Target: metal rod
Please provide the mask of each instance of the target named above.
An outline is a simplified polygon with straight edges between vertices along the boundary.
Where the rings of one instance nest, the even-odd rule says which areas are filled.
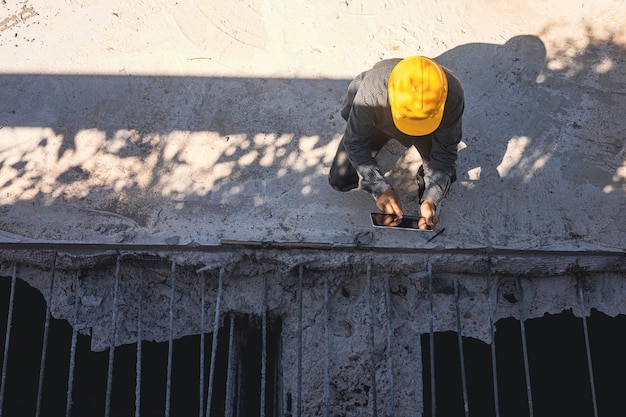
[[[3,411],[3,405],[7,372],[7,371],[11,331],[13,316],[16,281],[16,264],[13,262],[12,272],[12,276],[8,310],[7,322],[6,329],[4,347],[4,351],[0,389],[0,417],[2,417]]]
[[[70,417],[72,406],[72,400],[74,376],[78,328],[78,322],[80,301],[79,296],[79,282],[78,277],[79,273],[75,272],[73,281],[74,287],[74,316],[72,330],[68,376],[68,384],[66,400],[66,417]]]
[[[224,270],[222,267],[219,272],[217,297],[216,298],[216,303],[213,327],[211,353],[209,377],[206,410],[206,416],[210,417],[211,413],[211,409],[213,392],[213,388],[215,372],[216,356],[218,344],[219,321],[220,319],[222,294],[223,288],[223,282]]]
[[[371,362],[370,368],[372,387],[372,416],[377,417],[377,395],[376,372],[375,347],[374,338],[374,309],[373,294],[371,272],[371,260],[368,260],[367,265],[367,282],[368,292],[369,314],[369,338]]]
[[[110,411],[113,379],[113,370],[115,350],[117,326],[117,309],[120,278],[121,256],[117,256],[116,267],[114,289],[114,294],[112,310],[112,323],[111,330],[109,354],[107,378],[107,384],[105,402],[105,417],[110,417]]]
[[[520,326],[525,373],[528,404],[529,410],[529,417],[534,417],[534,410],[532,394],[529,361],[525,324],[524,299],[523,289],[521,283],[521,279],[518,275],[516,279],[516,285],[520,300],[519,299]]]
[[[328,276],[325,276],[324,281],[324,301],[325,305],[324,312],[324,327],[325,349],[325,386],[324,390],[325,410],[325,416],[330,417],[330,386],[331,380],[330,376],[331,362],[330,319],[330,286],[328,280]]]
[[[273,400],[276,405],[276,410],[273,414],[274,417],[284,417],[285,413],[284,409],[283,392],[283,387],[281,375],[282,375],[281,368],[278,364],[277,366],[274,366],[273,380],[276,381],[276,388],[274,392],[274,398]],[[283,355],[279,346],[279,352],[277,352],[278,358],[281,358]]]
[[[233,415],[234,394],[235,372],[234,349],[235,351],[234,342],[234,316],[232,313],[230,317],[229,340],[228,353],[227,373],[225,407],[225,417],[232,417]]]
[[[302,409],[302,356],[303,334],[303,265],[300,265],[299,270],[298,295],[298,330],[297,353],[297,376],[296,399],[296,417],[301,417]]]
[[[139,270],[139,277],[140,281],[138,306],[137,329],[136,366],[135,396],[135,417],[140,417],[141,409],[141,392],[142,370],[142,331],[143,327],[142,324],[143,294],[143,287],[144,283],[143,270]]]
[[[395,410],[396,406],[395,399],[394,366],[393,347],[392,311],[390,286],[389,279],[389,275],[386,275],[385,280],[385,302],[387,321],[387,343],[388,365],[388,373],[390,388],[389,387],[390,397],[390,404],[391,408],[390,413],[390,417],[395,417]]]
[[[237,375],[236,379],[236,390],[233,395],[237,397],[236,404],[236,412],[235,417],[241,417],[243,410],[242,404],[245,400],[244,396],[242,395],[244,382],[244,372],[245,370],[240,361],[236,365],[236,371],[232,372]],[[235,383],[232,383],[233,389],[234,391]],[[235,403],[232,404],[235,405]]]
[[[56,265],[57,253],[55,252],[54,254],[50,278],[46,308],[46,314],[43,339],[41,356],[37,399],[35,416],[38,417],[40,416],[43,391],[43,384],[44,380],[47,351],[47,347],[49,334],[49,329],[51,313],[51,306],[53,301],[52,297],[53,293],[54,280]]]
[[[205,355],[206,309],[205,285],[206,275],[203,272],[200,280],[201,290],[200,288],[201,297],[200,318],[201,316],[200,325],[201,330],[200,335],[200,354],[199,377],[199,417],[203,417],[205,412],[204,401],[204,390],[205,384],[204,377]]]
[[[495,416],[500,417],[499,403],[498,382],[497,374],[496,353],[495,330],[494,313],[495,315],[495,302],[494,300],[497,293],[497,288],[495,288],[497,284],[493,278],[489,270],[488,278],[489,292],[489,318],[491,341],[491,348],[492,370],[493,382],[494,402]],[[488,262],[490,270],[490,259]]]
[[[469,417],[469,410],[468,391],[466,373],[465,361],[464,357],[463,334],[461,319],[460,305],[459,284],[457,279],[455,279],[454,282],[455,302],[456,310],[457,332],[457,336],[459,351],[461,373],[463,396],[465,417]]]
[[[262,324],[262,346],[261,369],[261,381],[260,404],[260,417],[265,417],[266,389],[267,361],[267,320],[268,304],[267,281],[267,275],[263,273],[263,301]]]
[[[175,295],[176,273],[176,263],[172,260],[171,271],[171,284],[170,295],[169,318],[169,329],[168,352],[167,374],[166,387],[166,394],[165,417],[170,417],[171,399],[171,383],[173,359],[174,319],[174,301]]]
[[[589,336],[588,331],[588,326],[586,318],[586,308],[584,303],[583,290],[583,284],[578,278],[578,292],[581,309],[581,315],[582,317],[586,351],[588,368],[589,373],[592,398],[594,412],[594,416],[598,417],[597,402],[592,361]]]
[[[436,417],[436,388],[435,365],[435,359],[434,326],[433,284],[432,265],[430,261],[428,263],[428,288],[429,310],[429,340],[430,372],[431,398],[431,416]]]

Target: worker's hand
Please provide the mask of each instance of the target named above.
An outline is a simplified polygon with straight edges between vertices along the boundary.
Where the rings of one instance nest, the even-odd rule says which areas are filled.
[[[377,199],[376,204],[377,208],[383,213],[390,214],[395,214],[396,217],[393,220],[388,226],[397,226],[402,219],[403,215],[401,202],[399,197],[396,192],[392,189],[388,189]]]
[[[420,217],[418,220],[418,229],[423,230],[428,230],[433,229],[427,225],[425,217]]]
[[[439,221],[434,202],[431,200],[427,199],[422,202],[420,206],[420,211],[422,219],[420,219],[419,226],[420,229],[432,229]],[[424,218],[424,222],[420,221]]]

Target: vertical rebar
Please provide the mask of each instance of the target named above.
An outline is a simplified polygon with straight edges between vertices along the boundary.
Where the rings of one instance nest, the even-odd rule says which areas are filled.
[[[275,387],[273,399],[273,404],[275,404],[275,409],[272,415],[274,417],[284,417],[283,400],[283,388],[281,379],[281,370],[278,362],[275,366],[274,364],[272,377],[275,382]],[[277,358],[281,358],[283,354],[279,346],[277,354]]]
[[[262,346],[261,369],[261,381],[260,404],[260,417],[265,417],[266,389],[267,360],[267,321],[268,303],[267,280],[267,274],[263,274],[263,301],[262,324]]]
[[[16,264],[13,262],[12,272],[12,276],[8,310],[7,322],[5,335],[4,350],[1,381],[0,384],[0,417],[2,417],[5,388],[7,373],[9,351],[11,331],[12,321],[14,306],[14,301],[16,282]]]
[[[220,268],[219,272],[218,285],[214,318],[212,340],[208,388],[206,410],[206,416],[210,417],[211,413],[211,409],[213,392],[214,376],[215,372],[216,356],[218,345],[218,338],[220,314],[221,310],[221,305],[223,286],[224,269]]]
[[[204,403],[204,388],[205,384],[204,379],[205,353],[205,342],[206,310],[205,284],[206,274],[202,272],[202,275],[200,281],[201,303],[200,326],[201,330],[200,335],[200,349],[199,382],[199,417],[203,417],[205,412]]]
[[[232,403],[236,405],[236,414],[234,414],[234,417],[239,417],[242,415],[243,411],[242,403],[245,401],[244,395],[242,395],[244,382],[244,375],[245,369],[241,362],[237,362],[236,367],[236,392],[235,389],[235,382],[232,383],[233,391],[232,397],[236,396],[238,398]],[[235,371],[232,372],[235,374]]]
[[[498,384],[496,359],[495,324],[494,320],[495,308],[495,298],[497,294],[497,283],[493,278],[491,272],[491,261],[489,258],[488,263],[489,272],[488,270],[489,300],[489,319],[491,342],[491,350],[492,370],[493,382],[494,402],[495,416],[500,417],[499,402]]]
[[[324,327],[325,349],[325,386],[324,390],[325,414],[326,417],[330,417],[330,384],[331,378],[330,379],[331,360],[330,362],[331,354],[330,325],[330,286],[328,280],[328,276],[325,276],[324,281]]]
[[[584,303],[583,292],[583,284],[578,277],[577,279],[579,300],[581,308],[581,314],[583,325],[585,344],[590,383],[592,398],[594,412],[594,416],[598,417],[597,402],[592,361],[589,338],[587,321],[586,318],[586,308]]]
[[[436,417],[436,390],[435,383],[436,385],[435,370],[435,350],[434,335],[434,312],[433,289],[433,285],[432,264],[429,260],[428,265],[428,288],[429,310],[429,345],[430,367],[431,402],[431,416]]]
[[[526,381],[527,396],[529,411],[529,417],[534,417],[534,411],[532,394],[528,350],[525,325],[524,298],[523,289],[521,283],[521,278],[518,276],[516,280],[516,286],[518,291],[519,299],[520,328],[521,334],[523,356]]]
[[[53,301],[52,297],[53,293],[54,280],[56,265],[57,254],[55,251],[54,255],[50,277],[46,307],[46,314],[41,356],[37,399],[35,416],[38,417],[40,416],[43,393],[43,384],[44,380],[47,351],[47,347],[49,334],[49,329],[51,313],[51,306]]]
[[[71,417],[72,399],[74,376],[75,363],[78,329],[79,305],[80,307],[79,296],[79,282],[78,277],[79,273],[75,272],[73,281],[74,289],[74,313],[72,331],[68,377],[68,384],[66,400],[66,417]]]
[[[171,271],[170,305],[169,308],[169,329],[168,354],[166,388],[166,396],[165,417],[170,417],[171,399],[171,386],[173,358],[174,321],[174,303],[176,279],[176,262],[172,260]]]
[[[298,293],[298,330],[297,353],[297,376],[296,399],[296,417],[301,417],[302,385],[302,356],[303,334],[303,265],[300,265],[299,270]]]
[[[459,287],[458,281],[456,278],[454,281],[455,302],[456,310],[457,336],[459,351],[461,373],[464,410],[466,417],[469,417],[469,408],[468,393],[466,373],[464,354],[463,337],[463,332],[461,320]]]
[[[114,289],[114,293],[112,309],[112,318],[108,364],[107,380],[107,384],[105,402],[105,417],[110,417],[110,411],[113,379],[113,370],[117,330],[117,317],[118,297],[120,278],[121,256],[117,256]]]
[[[234,329],[235,323],[234,316],[232,313],[230,316],[229,341],[228,350],[227,373],[225,407],[225,417],[233,417],[234,393],[235,373],[235,362],[234,353],[235,349],[234,344]]]
[[[367,265],[367,285],[368,293],[369,315],[369,339],[371,363],[370,368],[372,387],[371,391],[372,393],[372,416],[377,417],[377,395],[376,372],[375,346],[374,339],[374,307],[372,283],[371,272],[371,260],[368,260]]]
[[[140,417],[141,409],[141,392],[142,370],[142,328],[143,330],[142,321],[143,297],[143,287],[144,283],[143,270],[139,270],[139,275],[140,282],[139,291],[138,310],[137,321],[137,330],[136,363],[135,399],[135,417]]]
[[[389,279],[389,275],[386,275],[385,280],[385,302],[387,322],[387,352],[389,385],[390,399],[390,404],[391,408],[390,413],[390,417],[395,417],[395,410],[396,406],[395,401],[394,367],[393,348],[392,310],[391,299],[391,295]]]

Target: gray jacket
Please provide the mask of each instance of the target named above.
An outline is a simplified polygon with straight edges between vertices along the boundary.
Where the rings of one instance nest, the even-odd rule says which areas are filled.
[[[381,131],[389,138],[393,138],[403,143],[417,143],[416,148],[421,151],[424,147],[420,146],[418,141],[433,140],[429,155],[425,155],[421,152],[425,170],[425,190],[421,200],[430,199],[437,205],[445,195],[451,183],[455,180],[457,153],[457,147],[462,137],[462,116],[464,109],[464,93],[461,83],[448,69],[444,68],[448,82],[448,93],[442,121],[437,130],[430,135],[416,137],[407,135],[399,131],[393,123],[387,89],[390,72],[401,59],[389,59],[378,62],[371,69],[360,74],[349,85],[341,115],[347,122],[344,138],[344,145],[351,162],[361,177],[360,185],[362,190],[370,192],[376,200],[382,193],[391,187],[384,177],[368,145],[370,139]]]

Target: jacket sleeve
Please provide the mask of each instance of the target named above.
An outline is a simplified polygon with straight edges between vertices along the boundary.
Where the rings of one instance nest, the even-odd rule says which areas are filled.
[[[358,100],[353,103],[347,119],[347,124],[344,136],[344,145],[351,163],[355,168],[360,178],[359,189],[370,193],[376,199],[391,187],[384,177],[368,145],[369,140],[376,135],[382,134],[373,124],[374,117],[373,109],[358,102]]]
[[[425,190],[421,200],[431,199],[437,206],[447,193],[450,186],[456,179],[457,148],[462,138],[462,117],[464,109],[464,102],[463,91],[459,84],[453,93],[453,95],[446,105],[444,119],[441,126],[432,134],[432,147],[430,157],[430,161],[425,171]]]

